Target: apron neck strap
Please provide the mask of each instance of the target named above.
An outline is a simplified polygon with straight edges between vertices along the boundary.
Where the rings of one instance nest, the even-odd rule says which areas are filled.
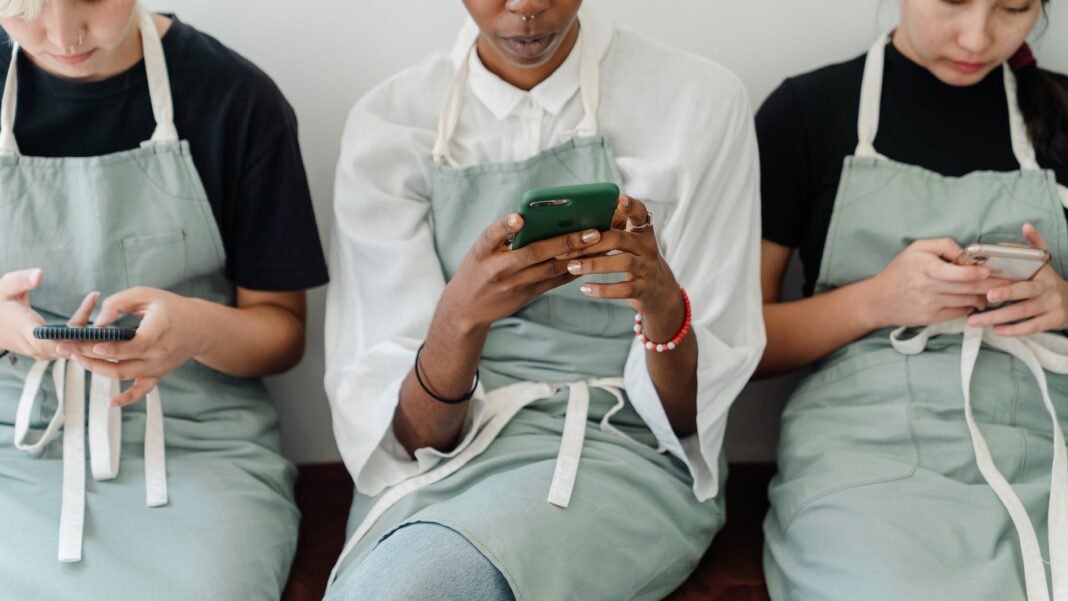
[[[142,147],[160,143],[178,142],[178,134],[174,124],[173,107],[168,71],[159,34],[150,12],[137,4],[136,10],[153,113],[157,127],[149,141],[142,142]],[[17,70],[19,47],[16,43],[12,50],[2,101],[0,101],[0,155],[19,155],[19,149],[14,134],[14,127],[18,94]]]
[[[891,41],[894,30],[892,29],[877,39],[867,54],[861,89],[858,123],[858,144],[854,154],[859,157],[886,159],[874,149],[874,143],[879,127],[886,48]],[[1025,120],[1017,102],[1016,80],[1011,68],[1003,64],[1004,83],[1009,113],[1009,124],[1014,155],[1023,171],[1040,171],[1033,146],[1029,139]]]
[[[19,46],[16,42],[12,47],[11,56],[6,78],[4,93],[0,107],[0,155],[19,155],[19,149],[14,136],[14,120],[17,102],[17,69]]]
[[[583,118],[575,128],[563,132],[562,139],[567,140],[576,137],[597,135],[598,127],[597,114],[600,99],[599,82],[599,59],[597,43],[592,28],[582,28],[578,42],[580,55],[580,91],[584,112]],[[438,124],[438,134],[433,150],[433,160],[455,168],[458,164],[450,153],[450,143],[462,113],[470,70],[470,63],[476,50],[477,37],[456,72]]]
[[[137,9],[139,15],[142,46],[153,113],[156,123],[156,128],[150,140],[143,142],[141,146],[145,147],[160,143],[177,142],[179,138],[174,122],[173,104],[168,70],[159,33],[155,25],[152,13],[138,4]]]

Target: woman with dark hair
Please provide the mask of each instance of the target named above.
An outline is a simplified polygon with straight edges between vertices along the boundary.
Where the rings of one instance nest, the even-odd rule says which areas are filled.
[[[1063,429],[1068,426],[1068,282],[1068,230],[1064,209],[1068,205],[1067,78],[1040,69],[1025,42],[1049,2],[1034,0],[901,0],[900,23],[860,58],[787,80],[765,103],[757,117],[763,172],[763,230],[762,281],[769,343],[758,371],[768,375],[814,364],[816,369],[795,392],[783,415],[778,474],[770,488],[772,507],[765,523],[767,583],[774,599],[1012,599],[1045,600],[1068,598],[1068,474]],[[1048,250],[1053,260],[1029,280],[996,272],[993,265],[957,265],[963,246],[1015,242]],[[790,303],[779,300],[784,271],[796,248],[805,272],[805,298]]]

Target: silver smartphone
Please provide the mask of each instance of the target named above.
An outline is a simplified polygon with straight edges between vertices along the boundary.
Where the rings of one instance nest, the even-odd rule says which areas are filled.
[[[990,244],[977,243],[967,246],[954,262],[958,265],[973,266],[983,265],[991,270],[991,277],[1001,279],[1013,281],[1023,281],[1032,279],[1051,259],[1050,252],[1022,245],[1008,243]]]

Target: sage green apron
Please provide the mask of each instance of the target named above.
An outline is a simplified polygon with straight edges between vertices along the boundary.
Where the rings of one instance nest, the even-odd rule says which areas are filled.
[[[620,380],[633,338],[633,311],[626,302],[604,302],[585,297],[574,282],[544,295],[511,317],[495,322],[487,339],[480,364],[489,420],[472,442],[442,467],[451,474],[435,480],[433,470],[371,498],[358,494],[348,521],[350,541],[338,565],[342,579],[383,539],[408,524],[431,521],[454,529],[476,546],[504,575],[518,600],[562,599],[660,599],[682,583],[697,563],[724,519],[721,497],[701,504],[692,493],[692,479],[682,461],[656,451],[657,441],[625,398]],[[460,114],[467,76],[466,60],[456,77],[432,165],[432,218],[437,253],[447,278],[451,278],[479,234],[492,222],[515,210],[524,191],[539,187],[606,181],[620,183],[620,176],[606,139],[595,135],[597,60],[589,30],[582,30],[582,93],[586,116],[573,139],[524,161],[454,168],[447,146]],[[569,457],[578,463],[576,473],[564,474]]]
[[[276,410],[261,381],[233,378],[191,361],[166,376],[147,400],[121,410],[106,407],[118,383],[87,374],[73,362],[37,363],[25,356],[16,362],[0,361],[0,599],[57,601],[67,599],[191,600],[278,599],[286,579],[295,545],[299,515],[290,497],[294,468],[280,456]],[[0,273],[42,267],[45,280],[29,295],[33,308],[52,324],[66,322],[87,293],[98,289],[105,296],[136,286],[149,286],[232,306],[235,288],[224,276],[225,255],[220,235],[186,141],[178,141],[162,45],[149,12],[138,11],[157,132],[139,149],[90,158],[21,157],[13,132],[19,59],[15,46],[0,112]]]
[[[878,331],[831,354],[800,384],[783,414],[778,473],[769,488],[772,506],[765,522],[765,566],[770,593],[775,600],[1049,600],[1042,564],[1050,555],[1046,543],[1047,515],[1060,515],[1058,474],[1051,494],[1051,472],[1062,474],[1064,443],[1060,431],[1068,422],[1068,377],[1029,364],[1031,355],[989,331],[966,330],[961,321],[931,327],[909,342],[901,332]],[[1063,276],[1068,255],[1068,229],[1054,174],[1038,169],[1015,99],[1015,81],[1010,69],[1003,67],[1014,149],[1022,170],[1013,173],[977,172],[956,179],[886,159],[875,151],[886,37],[869,51],[862,92],[857,153],[846,159],[824,252],[817,294],[875,276],[912,241],[948,237],[963,245],[976,241],[1019,241],[1024,222],[1035,224],[1050,242],[1054,269]],[[1064,353],[1063,337],[1044,333],[1024,342],[1043,343]],[[1050,419],[1037,375],[1046,382],[1060,422]],[[1010,516],[1013,504],[998,497],[1019,497],[1020,535]],[[1063,359],[1041,365],[1064,372]],[[1002,473],[1006,482],[999,485],[993,472]],[[1062,540],[1059,528],[1050,539]]]

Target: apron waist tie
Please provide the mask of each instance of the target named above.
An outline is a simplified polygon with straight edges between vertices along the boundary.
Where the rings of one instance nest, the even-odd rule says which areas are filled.
[[[33,408],[49,365],[49,361],[38,361],[30,368],[17,408],[14,441],[16,447],[36,457],[55,439],[59,429],[63,428],[63,476],[58,559],[63,562],[77,562],[81,560],[84,528],[85,484],[85,369],[73,362],[60,359],[53,364],[52,375],[58,402],[56,409],[45,430],[36,441],[27,442]],[[91,470],[95,481],[111,480],[118,475],[121,446],[121,407],[109,407],[109,400],[119,393],[119,382],[94,374],[91,381],[89,400],[89,441]],[[168,503],[162,411],[158,388],[154,388],[147,396],[145,442],[146,505],[153,508]]]
[[[930,325],[912,338],[901,340],[906,328],[899,328],[890,335],[893,347],[899,352],[910,356],[922,352],[931,337],[943,334],[963,334],[961,362],[961,376],[965,415],[979,470],[1010,515],[1018,535],[1023,560],[1028,601],[1050,601],[1045,566],[1036,532],[1024,506],[1007,480],[995,465],[985,438],[974,420],[970,392],[972,375],[983,343],[1020,359],[1029,369],[1039,385],[1045,406],[1052,420],[1053,442],[1053,455],[1048,516],[1050,567],[1054,601],[1068,601],[1068,454],[1056,410],[1049,393],[1044,370],[1068,375],[1068,338],[1046,333],[1017,338],[995,335],[992,330],[968,327],[966,318]]]
[[[604,378],[580,381],[566,384],[523,382],[495,390],[488,394],[486,400],[487,413],[484,425],[468,446],[446,463],[395,485],[380,496],[346,544],[330,574],[328,586],[332,585],[343,562],[363,537],[385,512],[410,493],[444,479],[456,472],[487,449],[503,429],[520,410],[533,402],[547,398],[565,386],[570,390],[560,448],[548,496],[548,503],[564,508],[568,507],[574,487],[584,439],[589,406],[589,387],[599,388],[607,391],[617,398],[617,404],[601,423],[602,431],[616,431],[608,425],[608,418],[623,406],[623,380],[619,378]]]

